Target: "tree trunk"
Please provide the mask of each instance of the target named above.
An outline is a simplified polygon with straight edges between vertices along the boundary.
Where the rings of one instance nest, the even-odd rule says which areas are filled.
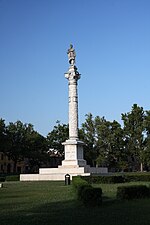
[[[140,167],[140,171],[143,172],[143,163],[141,161]]]

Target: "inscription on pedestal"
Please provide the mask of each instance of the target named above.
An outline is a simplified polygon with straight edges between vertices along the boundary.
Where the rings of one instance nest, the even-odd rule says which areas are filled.
[[[65,153],[65,159],[69,160],[73,160],[77,157],[75,157],[75,152],[72,150],[67,150]]]

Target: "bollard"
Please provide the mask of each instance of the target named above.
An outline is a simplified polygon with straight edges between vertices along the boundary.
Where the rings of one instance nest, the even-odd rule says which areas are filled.
[[[65,176],[65,185],[70,185],[70,176],[71,175],[67,174]]]

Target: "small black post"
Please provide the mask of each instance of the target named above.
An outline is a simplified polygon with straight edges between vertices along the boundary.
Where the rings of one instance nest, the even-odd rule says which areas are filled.
[[[70,185],[70,176],[71,175],[67,174],[65,176],[65,185]]]

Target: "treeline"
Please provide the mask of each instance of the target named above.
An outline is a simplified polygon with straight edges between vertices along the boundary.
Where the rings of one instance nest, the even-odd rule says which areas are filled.
[[[16,167],[18,162],[28,159],[28,163],[30,170],[30,172],[34,171],[35,167],[39,167],[41,164],[47,160],[47,155],[48,147],[46,138],[41,135],[37,132],[34,129],[32,124],[24,124],[20,121],[13,123],[11,121],[7,127],[3,119],[0,119],[0,152],[2,152],[8,156],[8,157],[14,161],[14,166],[13,170],[14,174],[16,171]]]
[[[79,130],[79,139],[83,140],[85,144],[84,149],[84,157],[89,165],[94,166],[105,166],[109,168],[109,171],[128,171],[149,170],[150,164],[150,111],[144,111],[143,107],[134,104],[130,112],[121,115],[123,126],[116,121],[109,122],[103,117],[98,116],[94,117],[91,113],[87,114],[84,122]],[[16,166],[18,161],[27,158],[30,165],[31,170],[36,166],[40,167],[42,163],[46,163],[49,159],[49,155],[48,151],[51,149],[55,149],[62,155],[64,155],[64,148],[61,143],[68,139],[69,133],[69,128],[67,124],[62,124],[58,121],[51,132],[45,138],[35,130],[32,124],[23,124],[20,120],[14,123],[10,123],[6,127],[5,120],[0,119],[0,152],[4,152],[6,154],[14,161]],[[14,165],[14,173],[16,169]]]
[[[89,165],[94,166],[105,166],[109,168],[109,171],[138,171],[149,170],[150,164],[150,111],[144,111],[143,107],[141,107],[136,104],[135,103],[132,107],[130,112],[122,114],[121,118],[123,122],[123,126],[115,120],[111,122],[106,120],[103,116],[102,118],[98,116],[94,117],[91,113],[87,114],[84,122],[79,130],[79,139],[83,140],[85,144],[84,149],[84,157]],[[63,153],[63,146],[60,144],[67,139],[68,126],[63,124],[61,126],[58,122],[58,125],[54,127],[53,131],[49,133],[47,138],[49,139],[53,148],[58,149]]]

